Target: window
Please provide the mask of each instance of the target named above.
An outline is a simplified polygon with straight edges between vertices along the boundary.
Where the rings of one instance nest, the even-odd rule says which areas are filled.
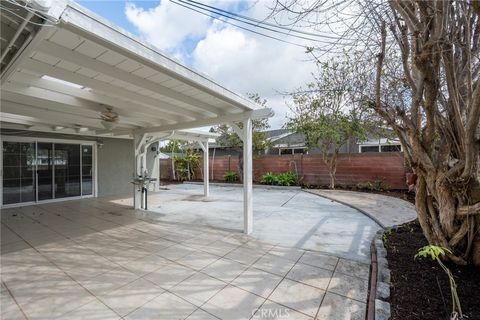
[[[401,145],[382,145],[381,148],[381,152],[400,152],[401,150]]]
[[[362,153],[366,153],[379,152],[379,147],[377,146],[360,146],[360,152]]]

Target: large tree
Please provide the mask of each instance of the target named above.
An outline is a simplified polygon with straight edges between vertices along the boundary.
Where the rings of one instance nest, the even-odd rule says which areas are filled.
[[[357,77],[356,63],[347,55],[339,58],[331,58],[324,62],[317,61],[317,71],[314,75],[314,81],[303,88],[296,90],[290,94],[294,103],[290,108],[290,114],[287,118],[286,127],[295,132],[304,134],[308,148],[320,148],[323,160],[327,167],[330,178],[329,187],[334,190],[338,156],[341,150],[349,141],[366,140],[369,134],[376,133],[381,130],[381,124],[371,111],[365,107],[362,97],[364,87],[363,80]]]
[[[366,72],[372,69],[372,90],[365,98],[376,112],[393,128],[400,139],[405,151],[405,156],[418,177],[416,185],[416,207],[420,223],[427,239],[430,243],[449,248],[452,252],[448,258],[459,264],[473,263],[480,266],[480,200],[479,145],[480,94],[479,71],[480,5],[478,1],[422,1],[408,0],[383,2],[369,1],[335,1],[336,5],[326,7],[322,4],[307,6],[303,1],[291,0],[279,0],[275,11],[295,16],[293,23],[327,21],[313,18],[331,10],[333,16],[341,16],[338,9],[344,5],[355,6],[361,10],[350,9],[348,14],[354,18],[341,34],[337,34],[339,44],[345,44],[345,37],[355,41],[357,49],[376,53],[371,60],[365,54]]]

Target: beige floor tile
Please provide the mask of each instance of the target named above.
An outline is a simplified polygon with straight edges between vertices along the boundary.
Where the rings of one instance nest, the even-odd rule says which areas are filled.
[[[138,279],[139,276],[129,271],[122,268],[116,268],[100,275],[89,279],[84,280],[79,282],[82,286],[95,295],[100,295],[105,293],[111,291],[115,290],[132,282]]]
[[[272,301],[267,300],[257,311],[252,319],[253,320],[312,320],[313,318],[284,306],[278,304]]]
[[[234,285],[250,292],[261,296],[267,298],[272,292],[282,279],[282,277],[251,267],[250,267],[232,282],[232,285]]]
[[[337,267],[335,271],[338,272],[352,276],[358,277],[364,279],[369,279],[370,267],[368,264],[363,263],[350,260],[343,259],[339,259],[339,261]]]
[[[329,286],[328,291],[336,293],[359,301],[366,302],[367,298],[368,288],[368,280],[361,279],[356,277],[349,276],[336,272],[335,272],[332,278]]]
[[[201,248],[201,250],[218,256],[223,256],[239,247],[241,245],[239,244],[233,244],[229,242],[222,239],[214,242],[208,245]]]
[[[168,264],[170,262],[164,258],[154,254],[152,254],[147,256],[121,264],[125,268],[139,276],[142,276],[154,271]]]
[[[195,250],[191,248],[185,246],[183,245],[177,244],[161,250],[157,252],[157,255],[161,256],[167,259],[175,261],[194,252]]]
[[[198,306],[200,306],[218,292],[226,285],[224,282],[201,273],[196,273],[196,274],[185,280],[169,290],[186,300]]]
[[[167,290],[193,275],[195,271],[181,265],[175,263],[171,263],[165,265],[154,271],[144,276],[144,278],[150,281]]]
[[[177,263],[184,265],[195,270],[200,270],[206,267],[212,263],[219,259],[219,257],[205,252],[200,251],[196,251],[188,255],[177,260]]]
[[[325,290],[327,289],[329,282],[333,274],[333,271],[328,270],[307,265],[299,263],[297,263],[290,271],[286,276],[288,278],[300,282]]]
[[[252,266],[267,272],[273,273],[282,277],[286,275],[295,263],[295,262],[267,253],[258,260]]]
[[[328,292],[325,297],[319,310],[317,318],[319,320],[361,320],[365,319],[366,309],[366,305],[357,301],[350,299]]]
[[[78,308],[94,300],[95,298],[78,284],[70,282],[58,283],[50,288],[50,292],[44,291],[40,294],[32,290],[29,294],[31,298],[26,303],[24,297],[14,294],[20,306],[29,319],[53,319]]]
[[[308,251],[300,258],[299,262],[317,267],[324,268],[322,269],[334,270],[339,259],[333,256],[332,256],[314,252],[312,251]]]
[[[13,320],[20,319],[26,319],[21,311],[18,306],[7,291],[6,290],[1,292],[0,297],[0,318],[5,320],[9,319]]]
[[[155,319],[182,320],[192,313],[197,307],[174,295],[168,292],[166,292],[151,300],[126,316],[125,319],[130,320],[151,320]]]
[[[198,309],[192,313],[186,320],[218,320],[218,318],[212,315],[201,309]]]
[[[242,263],[246,265],[250,265],[260,258],[264,253],[265,252],[255,250],[248,248],[242,247],[240,247],[236,249],[227,254],[225,257],[226,258]]]
[[[203,269],[202,272],[216,278],[226,282],[230,282],[235,278],[247,268],[247,266],[232,260],[222,258],[214,262],[210,265]]]
[[[315,317],[325,292],[323,290],[290,280],[284,279],[278,286],[268,299],[313,317]]]
[[[203,307],[201,308],[221,319],[230,320],[242,320],[249,319],[265,300],[265,299],[253,294],[233,286],[227,286],[206,303]]]
[[[278,256],[285,259],[291,260],[296,262],[305,252],[304,250],[295,248],[284,247],[280,246],[277,246],[273,248],[267,253]]]
[[[116,320],[120,319],[120,316],[98,300],[96,299],[91,302],[86,304],[85,305],[66,314],[56,319],[57,320]]]
[[[122,316],[124,316],[161,294],[164,290],[150,282],[143,279],[139,279],[116,290],[99,295],[100,300],[116,312]]]

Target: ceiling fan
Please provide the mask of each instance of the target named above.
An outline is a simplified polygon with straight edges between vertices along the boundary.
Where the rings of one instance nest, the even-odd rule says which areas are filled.
[[[111,130],[115,128],[118,124],[119,118],[119,114],[113,111],[113,107],[107,106],[106,105],[106,110],[105,110],[100,113],[101,123],[107,130]]]

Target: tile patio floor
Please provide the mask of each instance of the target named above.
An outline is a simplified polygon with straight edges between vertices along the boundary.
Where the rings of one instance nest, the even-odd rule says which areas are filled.
[[[364,319],[369,270],[367,264],[339,258],[329,254],[268,244],[237,232],[221,230],[209,227],[146,219],[131,209],[111,202],[105,198],[94,198],[1,210],[1,319],[99,319],[190,319]]]

